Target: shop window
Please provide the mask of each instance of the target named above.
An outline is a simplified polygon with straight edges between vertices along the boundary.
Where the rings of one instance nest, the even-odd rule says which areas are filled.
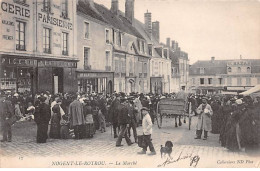
[[[86,47],[84,47],[84,67],[88,67],[89,63],[90,52],[90,48]]]
[[[16,24],[17,24],[16,27],[16,50],[24,50],[26,49],[25,44],[25,22],[17,21]]]
[[[110,33],[108,29],[105,30],[105,35],[106,43],[109,44],[110,42]]]
[[[61,9],[61,17],[63,17],[65,19],[69,18],[68,17],[68,0],[62,0]]]
[[[51,35],[50,37],[51,33],[51,29],[45,28],[43,28],[43,52],[46,53],[51,53]]]
[[[85,30],[84,35],[85,39],[89,39],[90,33],[90,24],[88,22],[84,22]]]
[[[52,0],[43,0],[43,11],[46,12],[50,13],[51,11],[51,2],[50,1]]]
[[[204,85],[204,78],[200,78],[200,84],[203,85]]]
[[[62,32],[62,55],[68,55],[68,33]]]

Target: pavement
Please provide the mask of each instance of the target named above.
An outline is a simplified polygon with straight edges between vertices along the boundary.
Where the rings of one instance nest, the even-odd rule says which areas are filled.
[[[56,168],[65,167],[103,167],[107,168],[122,167],[133,168],[148,167],[173,167],[178,168],[183,167],[187,168],[192,167],[249,167],[260,167],[260,156],[250,155],[243,151],[239,152],[232,152],[220,146],[218,140],[220,135],[216,134],[209,134],[208,140],[195,140],[195,127],[197,118],[193,117],[191,130],[188,130],[188,123],[182,125],[181,127],[175,128],[173,119],[164,119],[162,128],[158,129],[157,125],[153,125],[152,141],[158,155],[153,156],[145,155],[140,155],[136,154],[142,149],[136,144],[128,146],[123,138],[122,147],[115,147],[116,140],[111,134],[111,127],[107,127],[105,134],[97,131],[93,138],[80,140],[71,139],[67,140],[48,139],[46,144],[36,144],[36,124],[32,121],[21,122],[17,123],[12,127],[13,135],[13,139],[11,143],[6,142],[1,144],[0,154],[0,167],[52,167]],[[163,145],[169,140],[173,142],[171,158],[166,156],[161,157],[160,152],[161,145]],[[137,129],[138,135],[142,135],[142,130],[140,126]]]

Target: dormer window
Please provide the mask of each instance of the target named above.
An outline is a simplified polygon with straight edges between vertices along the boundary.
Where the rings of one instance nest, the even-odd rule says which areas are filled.
[[[205,68],[200,68],[200,74],[204,74],[205,72]]]
[[[231,67],[228,67],[227,70],[228,72],[232,72],[232,71]]]
[[[168,55],[168,50],[166,49],[165,48],[163,53],[165,58],[167,59]]]

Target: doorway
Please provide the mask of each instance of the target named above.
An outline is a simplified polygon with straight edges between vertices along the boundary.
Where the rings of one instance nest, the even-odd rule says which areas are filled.
[[[64,76],[63,72],[63,68],[53,68],[53,90],[54,94],[61,93],[63,93],[63,76]]]

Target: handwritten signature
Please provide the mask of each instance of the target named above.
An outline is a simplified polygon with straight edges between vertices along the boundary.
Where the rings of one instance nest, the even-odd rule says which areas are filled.
[[[177,159],[173,160],[173,158],[171,158],[167,157],[166,161],[163,163],[157,166],[158,167],[165,167],[165,166],[170,164],[175,163],[181,160],[190,159],[190,166],[192,167],[196,167],[200,159],[201,158],[197,155],[193,156],[193,154],[189,154],[184,156],[182,156],[182,152],[181,152]]]

